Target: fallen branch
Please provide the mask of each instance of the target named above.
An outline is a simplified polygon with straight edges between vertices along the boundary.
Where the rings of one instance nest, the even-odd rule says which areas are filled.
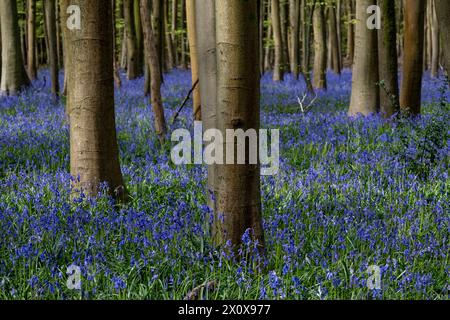
[[[179,115],[182,110],[186,104],[188,100],[189,100],[192,93],[195,89],[199,82],[199,79],[197,79],[193,85],[191,89],[188,93],[183,102],[179,108],[172,121],[172,125],[175,122]]]

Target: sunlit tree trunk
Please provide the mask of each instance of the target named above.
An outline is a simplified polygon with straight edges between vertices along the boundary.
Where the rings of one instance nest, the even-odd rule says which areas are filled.
[[[201,88],[202,116],[203,127],[204,131],[211,129],[217,128],[216,100],[217,94],[217,83],[216,36],[215,13],[215,0],[196,0],[195,10],[196,24],[197,50],[199,65],[199,83]],[[217,196],[216,178],[216,165],[208,165],[208,174],[206,196],[209,207],[217,214],[215,200]]]
[[[217,86],[217,104],[218,128],[225,135],[225,129],[255,129],[258,133],[260,125],[259,107],[260,99],[260,82],[259,71],[257,5],[256,1],[230,0],[226,1],[216,1]],[[217,206],[217,212],[223,215],[223,219],[215,219],[214,237],[216,244],[224,244],[229,239],[233,245],[239,245],[242,241],[242,236],[247,229],[252,229],[252,235],[263,248],[264,242],[262,224],[260,182],[260,166],[247,164],[243,165],[233,164],[217,165],[217,181],[218,185]],[[249,157],[247,153],[245,162],[249,164]]]
[[[326,36],[324,10],[324,6],[321,4],[316,4],[314,11],[313,23],[314,41],[314,65],[313,76],[314,74],[313,84],[314,88],[319,89],[327,89],[326,72],[327,55],[326,42]]]
[[[140,10],[144,40],[145,54],[148,65],[150,69],[151,95],[151,102],[155,120],[154,119],[155,129],[161,143],[164,143],[167,130],[161,94],[161,76],[160,68],[161,68],[158,54],[156,46],[156,40],[153,31],[151,17],[150,0],[140,0]]]
[[[186,11],[187,25],[188,37],[190,52],[191,67],[192,83],[193,85],[198,79],[198,71],[197,48],[196,28],[195,11],[195,0],[186,0]],[[200,87],[198,84],[193,91],[193,112],[195,120],[201,120],[201,106]]]
[[[120,168],[118,147],[116,135],[114,101],[113,60],[112,9],[111,1],[73,0],[63,2],[62,10],[63,20],[67,22],[68,16],[66,9],[68,4],[77,5],[81,8],[81,30],[68,30],[65,25],[65,37],[64,41],[68,51],[72,52],[69,62],[71,65],[68,69],[68,96],[67,100],[70,120],[70,172],[74,179],[75,194],[81,190],[86,194],[94,197],[99,193],[101,182],[107,182],[111,193],[121,200],[125,200],[126,192]]]
[[[36,58],[35,49],[36,51],[36,28],[35,24],[36,10],[36,0],[27,0],[27,69],[29,78],[32,80],[36,79],[37,75]]]
[[[421,91],[423,67],[423,53],[425,0],[409,0],[405,2],[405,21],[404,44],[403,78],[402,82],[400,104],[402,110],[413,115],[420,114],[421,108]]]
[[[381,11],[382,23],[382,27],[379,31],[378,35],[379,39],[378,43],[379,47],[379,66],[380,88],[380,110],[383,115],[387,117],[391,117],[395,113],[399,111],[399,100],[398,77],[397,44],[397,35],[396,20],[395,3],[390,0],[378,0]]]
[[[367,26],[367,20],[370,16],[367,12],[368,7],[376,4],[376,0],[356,0],[356,13],[355,40],[355,51],[353,71],[351,99],[349,113],[350,117],[358,114],[367,115],[378,112],[379,107],[379,95],[378,45],[377,29],[370,30]]]
[[[436,8],[434,0],[432,0],[428,3],[430,4],[431,32],[431,45],[432,49],[431,64],[430,68],[431,70],[431,76],[434,77],[438,76],[439,68],[440,45],[439,36],[439,27],[437,19],[437,15]]]
[[[299,71],[299,36],[300,38],[299,29],[299,16],[300,12],[299,3],[300,0],[289,0],[290,28],[290,40],[291,46],[290,61],[291,71],[295,79],[298,79]]]
[[[1,56],[2,60],[2,68],[0,90],[0,95],[15,95],[25,86],[29,85],[30,81],[24,67],[21,51],[20,36],[18,23],[17,2],[12,0],[0,0],[0,15],[2,47],[2,52]]]

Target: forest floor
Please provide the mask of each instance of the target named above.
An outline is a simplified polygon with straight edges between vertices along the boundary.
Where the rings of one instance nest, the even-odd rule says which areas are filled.
[[[43,80],[44,73],[22,96],[0,99],[0,299],[45,298],[68,299],[183,299],[193,288],[205,283],[214,284],[200,293],[207,299],[448,299],[450,295],[449,239],[450,227],[450,118],[449,93],[443,79],[425,77],[423,93],[423,116],[417,119],[388,122],[377,116],[355,119],[346,117],[351,87],[351,73],[346,71],[340,76],[329,74],[329,91],[320,93],[310,113],[303,115],[296,99],[304,89],[302,84],[288,77],[284,83],[273,83],[267,74],[262,80],[262,126],[281,130],[281,162],[279,175],[262,177],[262,197],[267,256],[260,257],[253,243],[245,236],[239,260],[226,254],[230,250],[213,248],[209,238],[211,215],[206,206],[205,191],[206,170],[204,166],[175,166],[171,163],[169,149],[160,150],[153,128],[153,117],[147,99],[142,96],[143,80],[125,81],[116,94],[117,126],[123,172],[132,201],[119,209],[107,195],[94,200],[68,200],[70,191],[68,126],[64,114],[63,100],[54,102]],[[168,122],[191,86],[189,71],[175,71],[166,75],[163,91]],[[74,279],[67,272],[71,264],[81,268],[81,290],[68,289],[66,281]],[[174,127],[192,128],[191,108],[188,104]],[[377,267],[381,272],[381,289],[371,290],[366,286]]]

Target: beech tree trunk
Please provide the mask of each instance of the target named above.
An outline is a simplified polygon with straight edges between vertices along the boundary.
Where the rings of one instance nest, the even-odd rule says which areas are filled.
[[[407,113],[414,115],[420,114],[421,110],[421,91],[423,67],[423,53],[424,31],[425,0],[409,0],[405,2],[405,17],[404,46],[403,78],[402,82],[400,104],[402,110]]]
[[[195,13],[196,7],[195,0],[186,0],[186,11],[187,27],[190,55],[191,65],[192,85],[197,81],[199,77],[198,72],[197,47],[196,28],[196,20]],[[197,85],[193,92],[193,110],[194,120],[201,120],[201,104],[200,89],[200,85]]]
[[[0,3],[0,24],[2,44],[2,69],[0,89],[0,95],[15,95],[24,87],[29,85],[30,81],[25,70],[21,52],[20,35],[19,31],[17,11],[17,2],[12,0],[2,0]]]
[[[439,64],[440,50],[439,31],[439,27],[437,19],[437,15],[436,8],[434,0],[429,1],[430,8],[431,28],[431,45],[432,49],[431,62],[430,68],[432,77],[437,77],[439,72]]]
[[[161,68],[158,54],[156,46],[156,40],[153,31],[151,17],[150,0],[140,0],[141,16],[142,26],[144,37],[144,42],[147,64],[150,68],[151,94],[151,102],[155,120],[154,124],[155,126],[155,130],[161,143],[165,142],[167,130],[161,94],[161,73],[160,68]]]
[[[127,47],[126,51],[127,61],[127,76],[129,80],[136,79],[139,75],[138,65],[139,63],[138,51],[136,34],[134,12],[134,0],[123,0],[124,10],[125,30]]]
[[[282,81],[284,76],[283,63],[284,65],[283,58],[283,49],[281,28],[281,24],[279,7],[279,0],[271,0],[271,9],[272,25],[274,41],[275,59],[274,64],[273,81]]]
[[[36,0],[27,0],[27,67],[28,75],[31,80],[35,80],[37,78],[36,55],[36,28],[35,24],[36,10]]]
[[[329,22],[329,27],[330,35],[329,33],[330,41],[330,48],[329,48],[331,56],[331,68],[335,74],[341,74],[341,67],[339,49],[339,39],[337,25],[336,13],[335,2],[328,8]]]
[[[326,40],[325,20],[324,15],[324,8],[322,4],[316,4],[314,11],[313,21],[314,43],[314,64],[313,77],[314,75],[313,84],[314,88],[319,89],[327,89],[326,72],[327,57]]]
[[[58,73],[59,75],[58,60],[57,48],[56,19],[56,15],[55,0],[45,0],[44,4],[45,14],[45,20],[48,39],[48,45],[49,49],[48,54],[48,58],[50,67],[51,79],[51,91],[54,96],[58,95],[59,91],[59,80]]]
[[[348,15],[347,36],[347,55],[346,59],[349,66],[353,66],[354,58],[354,47],[355,43],[354,38],[354,26],[353,22],[354,16],[354,0],[348,0]]]
[[[289,0],[290,28],[290,40],[291,46],[290,59],[291,71],[295,79],[298,79],[299,71],[299,36],[300,38],[299,29],[299,16],[300,12],[299,1],[301,0]]]
[[[217,55],[217,105],[218,127],[224,136],[226,129],[254,129],[259,133],[260,123],[259,109],[260,97],[260,89],[258,39],[257,1],[227,0],[229,1],[216,1]],[[252,238],[258,241],[260,248],[264,247],[264,239],[262,225],[260,183],[260,165],[249,165],[249,158],[247,153],[245,165],[229,164],[217,166],[217,182],[218,186],[217,205],[217,211],[224,217],[215,219],[214,237],[216,244],[224,244],[229,239],[234,246],[242,243],[242,235],[250,228]]]
[[[397,35],[396,20],[395,3],[390,0],[379,0],[379,4],[381,11],[382,23],[382,27],[379,31],[379,39],[378,43],[379,47],[379,64],[380,88],[380,111],[384,116],[389,118],[395,113],[399,111],[399,99],[398,76],[397,45]]]
[[[203,127],[204,131],[211,129],[217,128],[216,100],[217,94],[217,80],[216,37],[215,12],[215,0],[196,0],[196,15],[196,22],[197,52],[199,64],[199,83],[201,88],[202,116]],[[209,207],[217,214],[215,200],[217,198],[216,175],[216,165],[208,165],[208,174],[206,196]]]
[[[379,106],[379,87],[378,83],[379,79],[378,56],[378,44],[377,29],[372,30],[367,27],[367,20],[370,16],[367,12],[367,8],[372,5],[376,5],[376,0],[356,0],[356,13],[355,40],[355,51],[353,71],[351,98],[349,113],[350,117],[358,114],[367,115],[378,112]]]
[[[68,5],[78,5],[81,9],[81,30],[68,30],[65,25],[65,43],[67,51],[71,52],[70,66],[68,69],[68,96],[67,100],[70,122],[70,171],[74,179],[75,193],[83,191],[86,195],[96,197],[100,189],[100,183],[107,182],[111,193],[119,200],[126,201],[126,190],[121,173],[115,123],[113,65],[113,58],[112,9],[112,1],[72,0],[64,0],[62,7],[63,21],[67,21],[68,17],[66,10]]]
[[[446,0],[434,0],[436,9],[437,18],[439,26],[443,55],[443,62],[446,68],[448,73],[450,73],[450,1]]]

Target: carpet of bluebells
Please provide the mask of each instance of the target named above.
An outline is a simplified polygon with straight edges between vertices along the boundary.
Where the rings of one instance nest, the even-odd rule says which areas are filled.
[[[0,299],[183,299],[194,288],[210,282],[200,293],[202,299],[450,299],[450,293],[450,175],[450,111],[448,86],[443,78],[432,79],[425,75],[423,94],[423,115],[415,119],[400,118],[396,121],[387,121],[378,116],[350,119],[346,116],[351,88],[351,73],[347,70],[340,76],[329,74],[329,92],[321,92],[310,113],[302,114],[296,98],[304,91],[304,85],[288,77],[284,83],[274,84],[267,74],[262,79],[261,118],[264,128],[281,128],[281,164],[279,175],[262,178],[262,198],[267,255],[260,256],[248,233],[243,236],[244,245],[235,253],[227,248],[214,248],[210,241],[211,214],[206,206],[205,184],[206,171],[204,166],[174,166],[170,160],[170,146],[161,149],[153,128],[153,118],[148,98],[143,97],[143,80],[125,81],[116,94],[117,126],[123,173],[132,199],[127,205],[117,206],[105,192],[95,200],[82,198],[70,200],[68,124],[64,112],[64,99],[54,100],[44,79],[50,77],[44,70],[33,86],[18,97],[0,98]],[[166,75],[163,89],[166,117],[170,121],[191,85],[189,71],[175,71]],[[81,290],[68,289],[69,271],[71,264],[81,267]],[[382,287],[373,290],[368,288],[369,266],[379,266]],[[191,111],[188,105],[172,128],[192,128]]]

